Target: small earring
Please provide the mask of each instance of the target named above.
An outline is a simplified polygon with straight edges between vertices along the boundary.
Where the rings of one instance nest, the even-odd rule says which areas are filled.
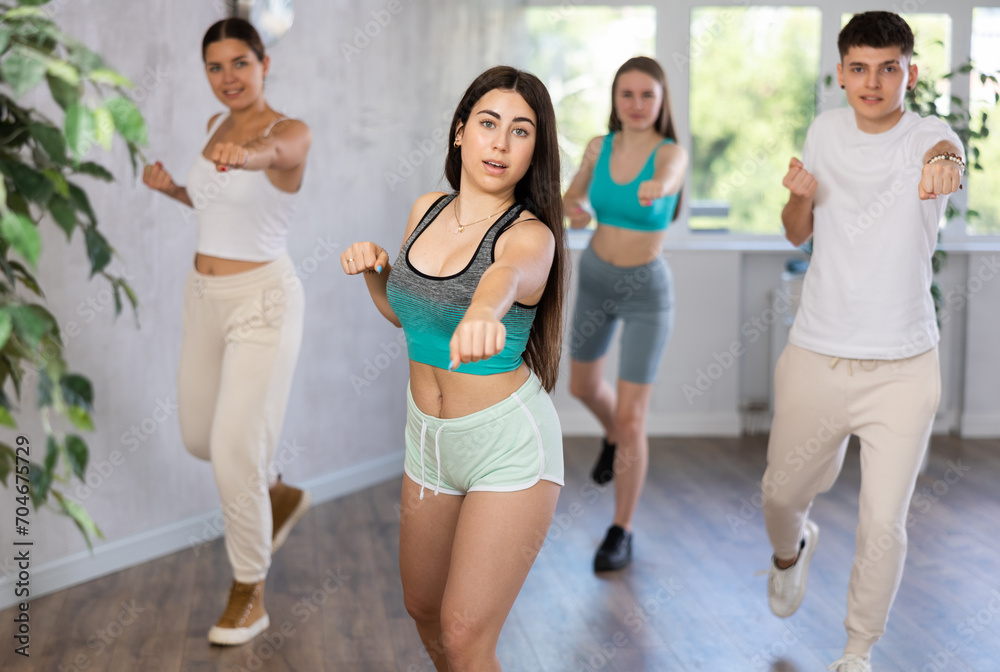
[[[840,88],[843,90],[845,90],[845,85],[840,85]]]
[[[456,148],[460,147],[460,143],[458,138],[456,136],[456,138],[454,141],[453,146]]]

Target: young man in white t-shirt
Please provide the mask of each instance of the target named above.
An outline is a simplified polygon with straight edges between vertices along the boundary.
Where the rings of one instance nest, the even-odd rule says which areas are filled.
[[[768,448],[768,466],[762,482],[766,526],[774,551],[769,580],[769,602],[774,613],[784,618],[795,612],[804,597],[809,562],[818,540],[818,527],[807,517],[815,495],[830,489],[840,472],[850,434],[860,438],[862,478],[856,552],[848,590],[847,641],[843,657],[829,667],[837,672],[871,672],[870,651],[884,631],[905,561],[907,511],[941,394],[937,349],[939,337],[930,287],[932,280],[931,260],[948,194],[958,191],[965,165],[960,140],[945,123],[904,110],[904,96],[916,84],[917,66],[911,63],[914,34],[898,15],[886,12],[856,14],[839,35],[838,79],[850,107],[821,114],[810,124],[801,161],[793,158],[783,184],[791,193],[782,215],[786,236],[795,246],[814,238],[814,249],[789,343],[777,363],[775,374],[775,412]]]

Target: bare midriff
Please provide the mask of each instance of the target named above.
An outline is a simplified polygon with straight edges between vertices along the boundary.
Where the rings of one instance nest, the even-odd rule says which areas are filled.
[[[487,408],[507,398],[524,384],[531,373],[525,363],[513,371],[486,375],[462,374],[460,364],[456,371],[449,371],[410,360],[410,390],[416,406],[427,415],[444,419],[462,417]]]
[[[211,275],[222,276],[236,274],[256,269],[271,262],[262,262],[228,259],[211,256],[198,253],[195,258],[195,269],[200,273],[204,275]]]
[[[662,247],[665,231],[646,232],[599,224],[592,237],[590,245],[597,256],[608,264],[621,267],[632,267],[647,264],[662,254]]]

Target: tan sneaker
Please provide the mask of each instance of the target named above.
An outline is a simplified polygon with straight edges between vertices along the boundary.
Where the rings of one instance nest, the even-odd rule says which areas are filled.
[[[285,484],[279,477],[278,482],[269,490],[272,515],[273,534],[272,539],[272,554],[276,552],[287,538],[292,528],[307,511],[311,503],[311,493]]]
[[[263,598],[264,582],[245,584],[233,580],[227,606],[219,621],[209,631],[208,638],[211,643],[222,645],[239,645],[250,641],[269,627],[269,618],[263,606]]]

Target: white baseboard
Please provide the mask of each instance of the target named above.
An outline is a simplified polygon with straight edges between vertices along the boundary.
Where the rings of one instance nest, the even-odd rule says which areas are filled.
[[[62,590],[189,547],[196,543],[221,537],[221,530],[214,522],[221,514],[218,509],[97,546],[93,553],[82,551],[32,567],[30,581],[31,599]],[[403,451],[398,451],[359,464],[302,482],[300,486],[312,492],[314,505],[346,495],[402,475]],[[16,575],[0,576],[0,611],[20,602],[14,593]]]
[[[647,433],[650,437],[697,436],[730,437],[740,435],[742,430],[740,416],[737,412],[715,412],[711,413],[651,413],[647,419]],[[564,436],[589,436],[600,437],[603,432],[601,426],[591,413],[583,409],[576,410],[560,410],[559,415]]]
[[[963,414],[961,421],[961,436],[967,438],[1000,438],[1000,415],[992,414]]]

